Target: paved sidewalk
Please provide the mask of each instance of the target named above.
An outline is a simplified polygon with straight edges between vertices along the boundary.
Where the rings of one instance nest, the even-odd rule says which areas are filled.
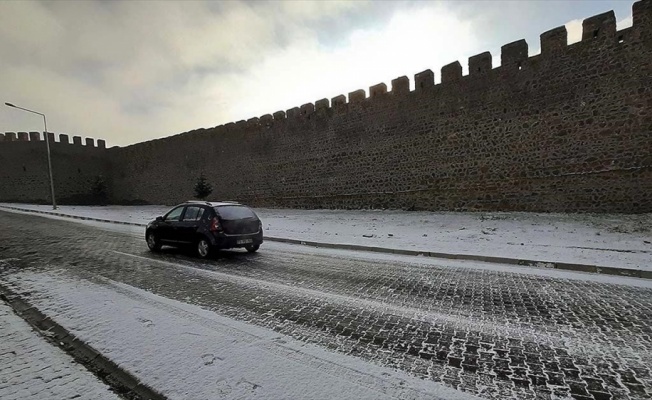
[[[29,326],[26,322],[16,315],[8,305],[0,300],[0,399],[4,400],[87,399],[91,400],[102,399],[121,399],[111,391],[108,387],[61,350],[49,343]]]

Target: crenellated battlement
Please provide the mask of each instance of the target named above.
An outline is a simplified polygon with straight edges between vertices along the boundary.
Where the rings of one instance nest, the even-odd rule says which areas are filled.
[[[339,95],[337,96],[336,96],[331,99],[331,103],[332,107],[339,107],[344,105],[347,103],[346,98],[347,97],[343,95]]]
[[[640,27],[642,31],[643,29],[648,30],[652,24],[652,2],[648,1],[639,1],[635,3],[634,2],[632,10],[633,26]]]
[[[320,111],[328,109],[330,107],[329,105],[329,101],[326,97],[315,102],[315,109],[318,111]]]
[[[554,54],[558,53],[562,51],[567,47],[568,37],[567,29],[565,26],[561,26],[548,31],[541,34],[540,36],[541,54],[546,55]]]
[[[504,69],[516,70],[516,69],[520,70],[523,64],[528,58],[528,46],[527,42],[523,39],[507,44],[501,47],[501,67]]]
[[[434,76],[434,72],[429,69],[418,73],[415,76],[415,90],[418,91],[426,89],[435,86]],[[409,89],[409,80],[406,76],[407,85]]]
[[[17,142],[43,142],[45,139],[40,132],[5,132],[4,134],[0,132],[0,143]],[[82,136],[74,136],[72,145],[76,146],[80,146],[88,148],[106,149],[106,141],[102,139],[98,139],[96,144],[94,138],[85,138],[85,144],[82,144]],[[70,144],[69,135],[65,134],[59,134],[57,142],[56,135],[51,132],[47,133],[50,143]]]
[[[314,112],[315,108],[313,103],[306,103],[308,104],[303,104],[300,108],[300,115],[305,117]]]
[[[583,20],[582,26],[583,30],[582,35],[582,41],[597,39],[606,40],[614,37],[616,32],[616,19],[613,11],[609,11]]]
[[[371,98],[377,97],[382,95],[387,94],[387,85],[384,83],[379,83],[369,88],[369,93]]]
[[[382,82],[369,87],[368,96],[363,88],[349,92],[347,96],[341,94],[330,99],[323,99],[286,110],[260,116],[260,122],[250,126],[264,125],[270,127],[275,123],[287,120],[296,120],[307,117],[318,111],[326,113],[347,111],[349,105],[376,101],[389,95],[404,95],[458,84],[468,78],[489,80],[489,85],[492,80],[518,79],[520,72],[535,59],[542,57],[561,57],[563,53],[585,46],[605,46],[609,47],[624,43],[625,38],[640,39],[641,35],[651,35],[652,15],[651,1],[645,0],[633,3],[633,27],[617,32],[615,13],[611,11],[584,19],[582,38],[580,42],[568,46],[568,33],[564,25],[545,32],[540,35],[541,55],[530,57],[528,43],[523,39],[506,44],[501,47],[501,66],[492,66],[492,54],[487,51],[468,58],[468,75],[463,75],[462,63],[455,61],[440,68],[441,83],[435,84],[435,73],[429,69],[414,75],[414,89],[410,91],[410,79],[405,75],[392,80],[390,89]],[[636,35],[629,35],[631,29]]]
[[[483,76],[487,74],[492,68],[492,57],[491,53],[487,51],[468,58],[469,75],[474,76]]]
[[[401,76],[391,81],[392,86],[391,93],[395,95],[405,94],[410,92],[410,82],[408,76]]]
[[[364,101],[366,98],[366,94],[364,90],[362,89],[358,89],[348,94],[348,99],[351,104]]]

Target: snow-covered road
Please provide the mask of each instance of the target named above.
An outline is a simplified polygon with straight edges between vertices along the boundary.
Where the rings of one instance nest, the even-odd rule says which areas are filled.
[[[102,279],[95,281],[75,279],[64,274],[20,273],[11,278],[13,284],[35,293],[32,300],[37,307],[66,326],[70,326],[77,336],[142,379],[170,399],[369,399],[394,398],[427,399],[464,399],[473,397],[427,380],[421,380],[406,373],[376,366],[353,357],[333,353],[270,330],[224,317],[196,306],[159,296],[123,283]]]
[[[652,319],[652,282],[648,280],[433,259],[311,248],[266,242],[257,255],[237,251],[221,253],[216,259],[202,263],[181,251],[169,249],[158,255],[147,252],[141,233],[128,226],[68,221],[0,211],[3,223],[0,238],[3,255],[18,259],[0,273],[0,280],[18,292],[31,294],[30,301],[150,384],[174,398],[194,398],[186,394],[230,393],[231,398],[299,393],[293,385],[307,385],[305,398],[317,397],[322,378],[343,390],[337,398],[384,397],[419,397],[421,392],[444,393],[437,383],[485,398],[565,398],[569,395],[645,399],[652,389],[650,326]],[[306,379],[288,382],[283,368],[305,370]],[[266,382],[264,365],[272,366],[277,382]],[[251,376],[238,364],[248,359],[255,363]],[[192,375],[184,386],[185,372]],[[426,380],[410,380],[405,374]]]
[[[260,209],[256,211],[264,222],[265,234],[269,236],[309,241],[382,247],[387,248],[526,259],[554,262],[574,263],[652,271],[652,214],[629,215],[617,214],[557,214],[505,212],[494,213],[373,211]],[[111,206],[99,207],[77,206],[60,206],[58,211],[66,214],[137,223],[147,223],[171,208],[164,206]],[[1,205],[51,212],[51,206],[1,203]]]

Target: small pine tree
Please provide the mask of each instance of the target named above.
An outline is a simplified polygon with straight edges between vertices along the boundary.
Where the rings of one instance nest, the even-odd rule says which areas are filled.
[[[108,190],[107,185],[102,175],[98,175],[92,180],[91,185],[91,193],[94,203],[101,205],[106,205],[108,197]]]
[[[202,200],[209,196],[212,193],[213,189],[206,179],[203,173],[202,173],[195,183],[194,190],[196,198]]]

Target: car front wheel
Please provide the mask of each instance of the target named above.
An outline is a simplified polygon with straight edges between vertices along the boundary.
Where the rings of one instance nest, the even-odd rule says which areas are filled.
[[[196,250],[198,257],[204,259],[209,257],[211,253],[211,246],[208,240],[204,238],[202,238],[198,240]]]
[[[161,245],[155,233],[151,232],[150,231],[147,235],[146,239],[148,247],[151,251],[156,252],[160,251],[161,247]]]
[[[257,245],[248,245],[245,247],[246,249],[249,253],[253,253],[257,251],[259,249],[260,245],[256,244]]]

